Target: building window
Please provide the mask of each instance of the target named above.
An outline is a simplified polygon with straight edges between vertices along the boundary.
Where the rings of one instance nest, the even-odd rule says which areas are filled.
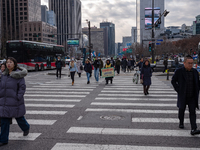
[[[40,32],[40,28],[39,26],[39,30]]]
[[[32,33],[29,33],[29,36],[32,36]]]
[[[24,36],[27,36],[27,34],[24,34]]]
[[[20,6],[23,6],[22,2],[21,4],[20,2]]]
[[[20,17],[20,20],[23,20],[23,17]]]
[[[23,8],[20,8],[20,11],[23,11]]]
[[[27,10],[27,7],[24,7],[24,10]]]
[[[38,36],[41,36],[41,33],[38,33]]]
[[[32,41],[32,38],[29,38],[29,41]]]
[[[36,27],[34,27],[34,31],[36,31]]]
[[[34,38],[34,41],[37,41],[37,38]]]
[[[23,15],[23,12],[20,12],[20,15]]]
[[[31,32],[31,28],[30,26],[30,30]]]
[[[27,17],[24,17],[24,20],[27,20]]]
[[[27,3],[24,3],[24,6],[27,6]]]
[[[25,31],[27,31],[27,28],[25,28]]]
[[[41,41],[41,38],[38,38],[38,41]]]
[[[24,15],[27,15],[27,12],[24,12]]]
[[[25,40],[28,40],[26,37]]]

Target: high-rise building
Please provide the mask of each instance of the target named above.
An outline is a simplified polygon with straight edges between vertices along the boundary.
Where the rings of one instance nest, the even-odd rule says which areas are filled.
[[[141,44],[145,44],[145,45],[149,43],[150,40],[151,42],[152,32],[151,28],[152,26],[152,1],[150,0],[137,0],[136,5],[136,14],[137,36],[137,42]],[[155,21],[159,18],[159,14],[164,12],[164,0],[154,0],[154,21]],[[164,26],[164,15],[161,19],[161,23],[160,26],[155,29],[155,38],[159,36],[161,32],[162,33],[163,33],[165,29]]]
[[[63,45],[67,43],[67,39],[78,38],[79,38],[80,41],[82,39],[81,36],[82,29],[81,24],[81,1],[79,0],[49,0],[49,8],[50,12],[52,10],[54,11],[56,15],[56,19],[58,39],[58,43],[59,45]],[[81,41],[80,43],[82,43]]]
[[[55,15],[54,11],[48,11],[47,14],[47,23],[48,23],[53,26],[57,26],[56,23],[56,13]]]
[[[108,44],[107,46],[106,44],[108,51],[109,52],[104,54],[107,55],[111,56],[115,55],[115,24],[114,24],[111,22],[104,22],[100,23],[100,28],[105,28],[107,31],[106,30],[107,34],[107,38],[104,38],[108,40],[107,42]]]
[[[1,0],[1,19],[2,25],[1,23],[2,29],[2,33],[5,38],[11,40],[15,40],[19,39],[20,35],[19,34],[21,31],[20,27],[20,23],[24,22],[35,21],[41,21],[41,0],[20,0],[22,1],[16,0]]]
[[[91,43],[93,44],[93,48],[92,51],[95,51],[98,57],[99,52],[102,55],[100,56],[104,56],[104,54],[105,50],[104,52],[105,40],[104,41],[105,30],[103,28],[91,27]],[[82,29],[83,34],[89,35],[88,34],[89,31],[87,27]]]
[[[124,42],[122,44],[123,48],[127,48],[131,46],[132,44],[132,37],[130,36],[127,36],[123,37],[122,41]]]
[[[41,21],[46,22],[47,22],[47,17],[48,17],[47,13],[48,9],[46,5],[41,5]]]
[[[131,32],[132,39],[132,43],[137,43],[137,27],[132,27]]]
[[[193,35],[195,35],[200,34],[200,15],[196,16],[196,21],[193,22]]]

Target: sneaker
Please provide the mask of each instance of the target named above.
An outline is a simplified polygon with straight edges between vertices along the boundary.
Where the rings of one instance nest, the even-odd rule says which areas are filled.
[[[29,130],[25,130],[27,131],[24,131],[23,136],[27,136],[29,134]]]

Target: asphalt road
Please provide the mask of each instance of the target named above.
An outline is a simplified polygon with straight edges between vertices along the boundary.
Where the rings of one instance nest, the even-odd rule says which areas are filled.
[[[91,84],[87,85],[86,77],[84,72],[81,78],[75,77],[75,85],[71,86],[71,80],[68,76],[68,69],[63,69],[64,74],[61,79],[56,79],[55,75],[48,75],[48,73],[54,73],[55,70],[39,72],[30,72],[25,79],[27,87],[25,98],[27,112],[26,117],[31,126],[30,133],[27,137],[22,137],[22,132],[13,118],[13,123],[10,128],[10,136],[9,144],[1,148],[1,150],[90,150],[131,150],[136,149],[147,150],[152,149],[161,150],[159,149],[168,150],[172,149],[177,150],[187,150],[200,149],[200,136],[190,136],[190,126],[188,118],[188,110],[186,110],[185,121],[185,129],[179,129],[178,125],[176,101],[177,96],[170,84],[170,81],[167,81],[165,76],[157,76],[159,73],[155,73],[152,78],[152,85],[149,91],[150,95],[144,97],[141,84],[133,84],[132,79],[133,73],[122,73],[114,78],[113,84],[105,85],[105,79],[102,79],[97,83],[92,76]],[[198,126],[200,122],[200,111],[197,111]]]

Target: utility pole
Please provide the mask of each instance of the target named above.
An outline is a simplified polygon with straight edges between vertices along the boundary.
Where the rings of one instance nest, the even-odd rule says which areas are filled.
[[[88,25],[89,35],[89,57],[91,61],[91,32],[90,21],[88,21]]]
[[[152,52],[152,63],[154,63],[154,56],[155,58],[154,54],[155,44],[155,39],[154,28],[155,30],[154,23],[154,0],[152,0],[152,44],[151,48]]]

